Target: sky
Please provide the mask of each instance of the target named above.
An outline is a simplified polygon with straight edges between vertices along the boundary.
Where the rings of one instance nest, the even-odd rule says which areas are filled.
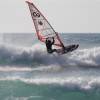
[[[48,20],[53,27],[54,27],[55,31],[59,32],[74,33],[100,33],[100,0],[31,0],[44,15]],[[25,2],[25,0],[1,0],[0,3],[0,33],[26,33],[35,32],[34,25],[32,21],[28,7],[28,6]]]

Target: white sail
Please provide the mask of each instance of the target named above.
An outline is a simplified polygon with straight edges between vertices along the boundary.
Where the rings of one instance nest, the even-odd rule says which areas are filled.
[[[61,47],[63,47],[63,44],[60,39],[58,35],[50,24],[40,11],[38,10],[34,4],[28,1],[26,1],[29,7],[32,18],[33,21],[35,26],[36,32],[37,35],[39,40],[43,42],[45,42],[46,38],[54,37],[55,41],[54,45]]]

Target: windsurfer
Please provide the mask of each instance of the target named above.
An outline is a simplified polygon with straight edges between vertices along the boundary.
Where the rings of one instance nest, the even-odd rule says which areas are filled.
[[[60,37],[59,37],[57,32],[55,32],[55,31],[48,21],[47,20],[40,11],[36,8],[34,4],[28,1],[25,2],[27,2],[31,13],[32,19],[34,23],[36,31],[36,33],[38,37],[38,38],[41,42],[45,42],[47,50],[47,52],[52,54],[53,52],[57,52],[59,54],[64,54],[70,52],[71,52],[77,49],[79,45],[77,44],[73,44],[68,46],[64,46],[64,45],[60,39]],[[54,45],[54,49],[52,48],[53,46]],[[56,46],[57,49],[55,49]]]
[[[52,49],[52,46],[54,43],[55,42],[54,37],[48,37],[47,39],[46,37],[45,45],[46,43],[47,52],[50,53],[57,52],[57,50],[56,49]]]

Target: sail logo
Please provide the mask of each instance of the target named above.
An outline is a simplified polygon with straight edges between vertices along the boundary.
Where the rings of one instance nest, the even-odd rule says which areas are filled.
[[[36,17],[40,17],[40,14],[37,12],[33,12],[33,16]]]

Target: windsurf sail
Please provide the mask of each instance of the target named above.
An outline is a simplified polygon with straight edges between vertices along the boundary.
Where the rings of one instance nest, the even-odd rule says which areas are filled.
[[[54,45],[58,46],[63,48],[64,46],[58,35],[57,31],[56,33],[55,31],[48,21],[47,20],[43,15],[36,7],[32,2],[26,1],[27,5],[28,4],[32,19],[36,30],[36,34],[37,34],[39,40],[43,42],[47,41],[46,40],[46,38],[54,37],[55,42]]]

